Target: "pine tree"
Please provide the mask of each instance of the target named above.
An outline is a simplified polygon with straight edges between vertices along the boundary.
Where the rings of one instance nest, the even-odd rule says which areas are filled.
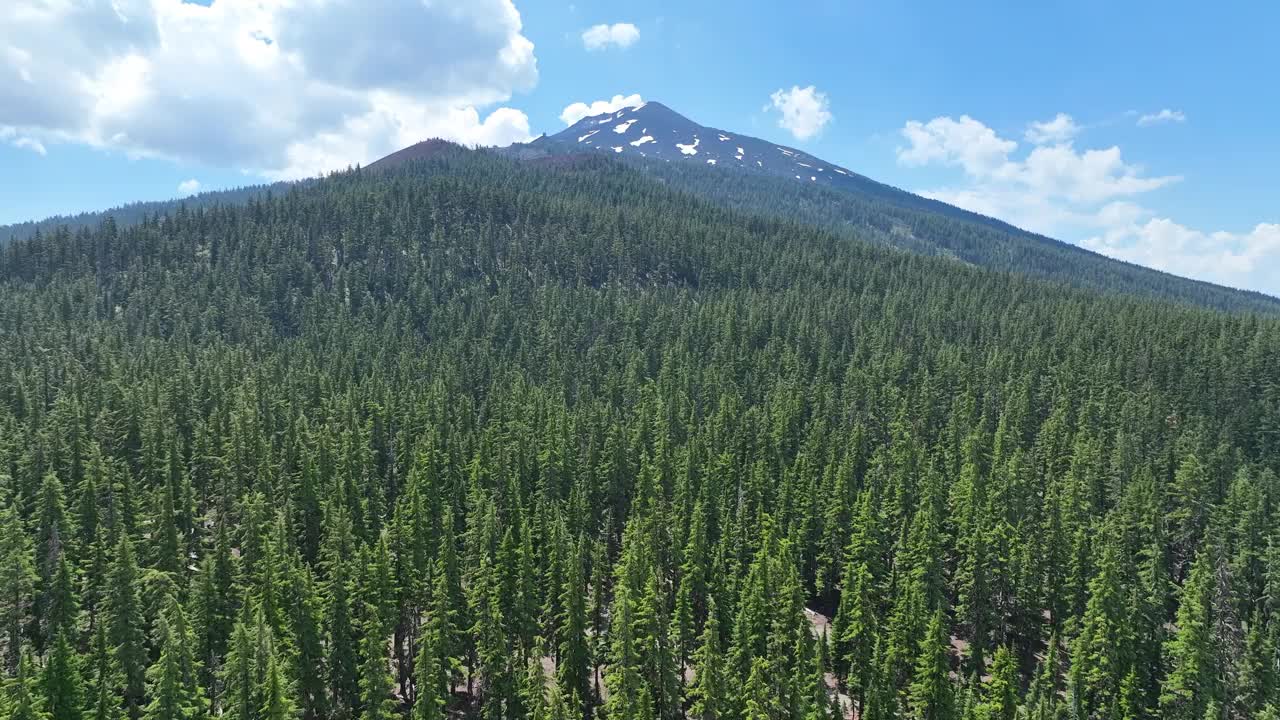
[[[744,720],[770,720],[782,716],[783,712],[781,698],[770,683],[768,661],[762,657],[754,657],[751,662],[751,670],[744,688]]]
[[[847,590],[841,593],[840,607],[833,624],[835,629],[834,656],[838,668],[844,673],[842,678],[854,702],[861,708],[873,669],[873,656],[877,626],[873,608],[876,594],[868,563],[862,562],[857,565],[851,578],[846,578]]]
[[[223,689],[216,711],[228,720],[254,720],[258,704],[259,693],[258,688],[259,676],[254,646],[246,620],[242,617],[234,625],[225,661],[221,669],[221,682]]]
[[[297,590],[288,610],[293,648],[292,655],[293,671],[286,674],[294,678],[293,695],[296,699],[302,720],[320,720],[327,717],[329,704],[326,692],[326,668],[330,658],[326,654],[323,640],[321,599],[318,595],[310,569],[301,562],[294,562],[290,572],[293,578],[292,584]]]
[[[442,686],[441,679],[448,676],[440,667],[439,633],[429,628],[421,637],[419,650],[415,663],[415,681],[416,695],[412,711],[412,720],[445,720],[447,705],[447,688]]]
[[[24,627],[29,619],[37,576],[34,567],[34,547],[14,509],[10,507],[0,507],[0,620],[3,624],[6,674],[13,676],[18,670],[24,639]]]
[[[1109,532],[1104,541],[1097,574],[1088,582],[1089,592],[1081,633],[1073,644],[1071,662],[1071,698],[1081,718],[1096,718],[1109,717],[1120,698],[1121,683],[1132,667],[1131,648],[1131,603],[1124,587],[1118,541]]]
[[[582,707],[583,703],[580,698],[564,694],[558,688],[553,688],[548,703],[548,714],[549,720],[582,720],[584,716],[581,711],[577,709]]]
[[[1166,662],[1169,670],[1161,689],[1160,707],[1165,716],[1172,719],[1196,720],[1207,717],[1206,710],[1218,701],[1219,688],[1216,676],[1219,668],[1213,644],[1213,566],[1209,550],[1201,550],[1194,562],[1183,590],[1175,621],[1177,631],[1167,642],[1165,648]]]
[[[823,653],[814,648],[810,653],[810,666],[804,687],[805,692],[801,702],[804,710],[801,720],[834,720],[837,716],[837,706],[833,707],[833,703],[828,691],[826,679],[826,668],[822,657]],[[806,637],[799,642],[817,645],[825,640]]]
[[[9,697],[8,720],[51,720],[50,716],[44,709],[38,690],[33,663],[29,654],[23,653],[21,657],[16,675],[9,682],[8,693]]]
[[[69,526],[65,506],[65,497],[62,484],[55,473],[47,472],[42,479],[37,496],[38,509],[36,547],[36,566],[42,587],[47,591],[52,587],[54,577],[65,550],[65,544],[73,535]]]
[[[431,597],[432,607],[431,623],[436,636],[439,661],[438,671],[443,679],[446,700],[451,689],[460,676],[463,658],[468,656],[473,644],[471,636],[467,632],[467,600],[463,590],[454,538],[452,515],[446,511],[446,516],[443,521],[445,529],[440,536]]]
[[[185,686],[182,665],[183,650],[181,637],[171,626],[169,620],[162,615],[158,622],[157,629],[160,640],[160,657],[147,671],[150,701],[143,716],[147,720],[193,720],[200,715],[201,707],[192,703],[192,689]]]
[[[268,655],[265,670],[262,677],[263,684],[262,691],[263,699],[259,717],[263,720],[295,720],[298,716],[298,710],[289,685],[274,651]]]
[[[64,630],[75,634],[79,613],[72,567],[64,553],[59,559],[52,586],[47,593],[45,628],[46,635],[51,639],[55,639]]]
[[[1057,720],[1062,703],[1059,702],[1058,681],[1058,669],[1059,657],[1057,636],[1051,636],[1037,672],[1029,690],[1026,705],[1026,714],[1029,720]]]
[[[1276,672],[1277,649],[1268,635],[1260,610],[1255,610],[1246,630],[1245,652],[1237,663],[1237,691],[1234,695],[1236,703],[1242,711],[1249,713],[1259,713],[1277,693]]]
[[[365,633],[360,671],[360,699],[362,710],[360,716],[361,720],[390,720],[395,716],[392,695],[394,683],[390,670],[386,638],[372,628]]]
[[[1014,655],[1005,645],[997,649],[991,669],[991,679],[983,687],[981,706],[981,717],[985,720],[1014,720],[1018,709],[1019,677]]]
[[[100,623],[97,627],[93,642],[91,661],[94,671],[93,692],[91,698],[91,706],[85,716],[85,720],[119,720],[121,713],[118,690],[121,682],[107,637],[105,625]]]
[[[582,548],[580,542],[569,554],[563,585],[560,595],[563,615],[558,625],[559,633],[558,663],[556,669],[557,684],[567,696],[581,698],[588,697],[591,665],[586,628],[586,595],[587,589],[583,571]]]
[[[326,626],[328,641],[329,696],[332,703],[331,711],[335,718],[348,719],[354,718],[360,706],[360,692],[359,654],[352,620],[348,568],[348,563],[338,547],[331,551],[331,566],[329,582],[329,596],[326,614]],[[334,534],[342,531],[333,529]]]
[[[57,635],[45,667],[43,677],[44,695],[50,720],[82,720],[85,710],[83,681],[79,666],[79,659],[68,637],[70,631],[64,628]]]
[[[227,651],[227,647],[235,622],[235,597],[233,589],[235,574],[225,519],[219,521],[215,543],[202,560],[198,576],[194,582],[193,619],[197,640],[197,655],[203,667],[202,683],[209,690],[210,698],[216,706],[221,691],[216,680],[219,664]]]
[[[126,711],[132,720],[141,716],[143,699],[146,691],[147,660],[142,605],[139,594],[138,571],[131,543],[126,533],[121,533],[116,548],[114,561],[109,572],[107,601],[108,609],[108,638],[115,650],[115,661],[123,680],[123,700]]]
[[[154,525],[152,529],[152,536],[155,540],[155,568],[176,577],[183,573],[185,567],[183,546],[177,521],[175,489],[171,481],[166,478],[159,490],[159,497],[154,515]]]
[[[694,663],[694,679],[688,690],[688,696],[690,707],[689,716],[697,720],[717,720],[726,714],[726,691],[724,672],[724,659],[722,653],[719,620],[719,615],[714,598],[709,596],[707,618],[698,648],[695,652]]]
[[[521,708],[517,716],[530,718],[530,720],[547,720],[549,709],[547,698],[547,686],[545,673],[542,664],[543,651],[539,646],[531,655],[526,664],[520,695]]]
[[[950,669],[948,654],[950,647],[942,610],[934,612],[921,643],[915,666],[914,677],[909,689],[908,706],[914,720],[952,720],[954,716],[954,696],[949,674]]]

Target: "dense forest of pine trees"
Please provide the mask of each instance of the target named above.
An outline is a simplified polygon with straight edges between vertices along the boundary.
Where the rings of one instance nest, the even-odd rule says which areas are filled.
[[[0,717],[28,720],[536,719],[751,720],[1277,719],[1280,707],[1280,320],[1101,295],[850,241],[804,225],[721,209],[605,159],[545,167],[462,153],[386,175],[356,171],[238,206],[185,209],[132,226],[53,231],[0,248]]]

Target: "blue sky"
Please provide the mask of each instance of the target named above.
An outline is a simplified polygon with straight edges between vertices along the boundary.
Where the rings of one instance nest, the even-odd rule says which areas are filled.
[[[169,0],[88,0],[53,11],[37,0],[16,0],[15,20],[0,31],[0,223],[206,190],[311,174],[371,159],[429,134],[476,144],[500,144],[562,129],[565,106],[633,95],[663,102],[699,122],[796,146],[879,180],[968,207],[1117,257],[1230,285],[1280,293],[1280,142],[1273,28],[1280,27],[1280,6],[1272,3],[957,2],[610,2],[523,0],[446,0],[388,3],[219,0],[204,8]],[[801,126],[783,127],[771,96],[797,97]]]

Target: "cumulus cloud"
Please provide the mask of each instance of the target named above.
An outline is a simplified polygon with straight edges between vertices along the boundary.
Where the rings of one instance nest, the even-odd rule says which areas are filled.
[[[1081,129],[1070,115],[1063,113],[1058,113],[1052,120],[1040,122],[1032,122],[1025,133],[1025,138],[1030,142],[1037,145],[1044,144],[1061,143],[1071,140],[1079,133]]]
[[[1169,123],[1182,123],[1186,121],[1186,116],[1182,111],[1165,108],[1156,113],[1144,114],[1139,117],[1137,121],[1138,127],[1148,127],[1154,125]]]
[[[196,194],[201,189],[201,183],[195,178],[185,180],[179,183],[177,189],[180,196],[184,197]]]
[[[1208,232],[1186,227],[1168,218],[1154,216],[1141,208],[1133,208],[1121,217],[1110,218],[1100,233],[1085,239],[1081,244],[1085,247],[1109,256],[1177,274],[1230,286],[1256,289],[1280,295],[1280,223],[1262,223],[1244,233]]]
[[[584,47],[590,51],[602,50],[612,46],[620,48],[627,48],[634,44],[640,37],[639,29],[632,23],[616,23],[614,24],[597,24],[582,32],[581,36]]]
[[[525,138],[528,124],[519,111],[501,107],[483,118],[479,112],[537,84],[536,59],[512,0],[441,0],[430,3],[364,3],[357,0],[216,0],[208,7],[175,0],[86,0],[74,3],[16,0],[0,27],[0,124],[35,140],[76,142],[141,155],[236,167],[274,177],[294,177],[368,161],[431,133],[468,143]]]
[[[995,174],[1009,163],[1008,155],[1017,148],[1017,142],[1000,138],[992,129],[966,115],[962,115],[959,120],[948,117],[937,117],[925,124],[918,121],[908,121],[900,132],[910,145],[898,150],[898,160],[903,165],[914,167],[935,163],[961,166],[970,176],[983,177]]]
[[[933,166],[958,168],[964,180],[950,186],[925,189],[920,194],[1050,236],[1079,239],[1081,246],[1113,257],[1181,275],[1228,285],[1280,293],[1280,224],[1260,224],[1246,233],[1204,231],[1185,227],[1138,204],[1138,197],[1181,180],[1180,176],[1148,176],[1141,167],[1125,162],[1118,147],[1078,150],[1072,142],[1077,125],[1065,114],[1043,123],[1032,123],[1025,134],[1034,147],[1019,155],[1017,142],[1002,137],[991,128],[969,116],[936,118],[928,122],[908,121],[900,132],[906,143],[897,150],[899,164],[909,167]]]
[[[1022,159],[1013,157],[1019,143],[1003,137],[981,122],[963,114],[958,120],[942,116],[925,123],[909,120],[900,131],[907,144],[898,148],[898,162],[909,167],[932,165],[959,167],[967,177],[965,185],[926,190],[922,194],[981,213],[1005,219],[1045,235],[1063,231],[1065,226],[1078,225],[1104,202],[1148,192],[1181,180],[1180,176],[1147,176],[1140,167],[1125,162],[1118,147],[1078,151],[1070,141],[1037,145]],[[1056,120],[1049,122],[1060,135],[1075,124]],[[1042,141],[1049,131],[1040,129],[1034,136]]]
[[[565,107],[560,116],[561,120],[567,125],[573,125],[584,118],[608,113],[612,113],[628,107],[639,107],[645,103],[639,94],[632,94],[624,97],[619,93],[608,100],[596,100],[589,104],[582,102],[575,102]]]
[[[770,104],[765,107],[766,111],[775,110],[781,114],[778,123],[779,127],[788,130],[797,140],[807,140],[817,135],[833,119],[826,94],[811,85],[806,87],[793,86],[790,90],[779,89],[770,96]]]

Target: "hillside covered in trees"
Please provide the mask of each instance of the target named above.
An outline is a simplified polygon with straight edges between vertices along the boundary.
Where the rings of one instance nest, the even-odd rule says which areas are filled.
[[[1280,320],[1104,294],[877,246],[791,219],[768,219],[690,195],[634,167],[600,158],[531,163],[460,151],[386,172],[354,171],[240,204],[177,210],[136,224],[52,231],[0,247],[0,717],[28,720],[333,719],[883,720],[1234,719],[1280,717]]]

